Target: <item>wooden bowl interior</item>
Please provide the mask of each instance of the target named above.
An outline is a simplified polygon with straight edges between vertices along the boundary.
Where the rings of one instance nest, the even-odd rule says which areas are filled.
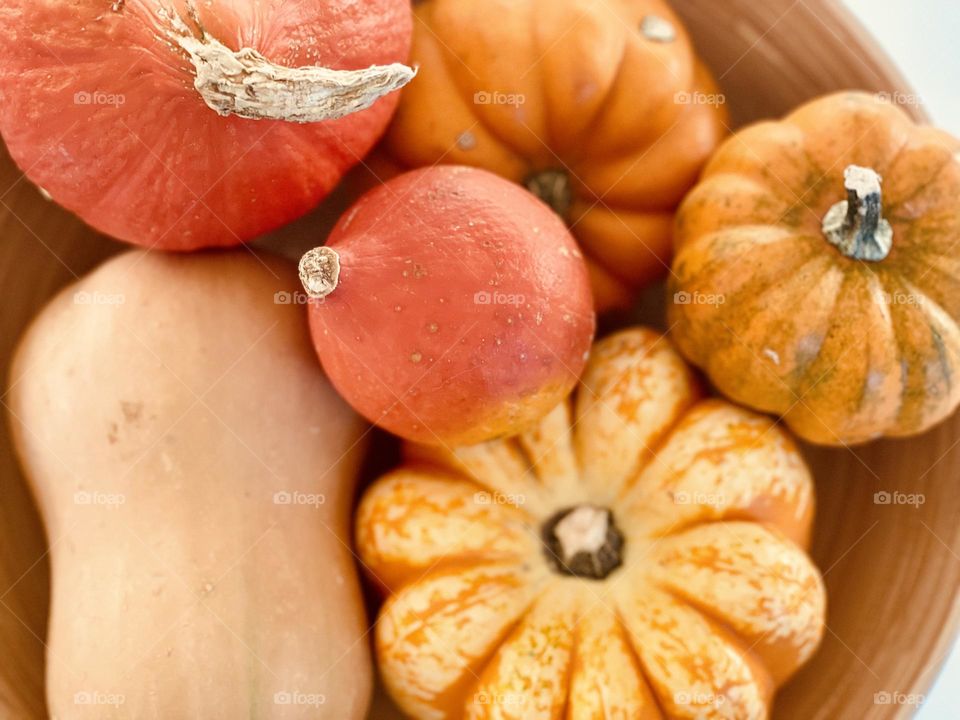
[[[816,474],[819,500],[813,555],[825,575],[830,599],[827,636],[817,656],[779,693],[774,717],[849,719],[894,717],[910,708],[874,704],[875,692],[923,693],[952,642],[960,578],[960,494],[954,490],[960,464],[960,416],[919,437],[904,441],[883,441],[852,449],[804,448]],[[909,92],[903,80],[847,13],[827,0],[726,0],[676,0],[675,4],[695,36],[700,51],[718,77],[737,125],[755,118],[777,116],[816,94],[844,88]],[[0,322],[0,370],[6,378],[14,345],[30,319],[54,292],[120,249],[47,200],[21,174],[4,152],[0,156],[0,279],[5,297]],[[17,465],[7,432],[0,433],[0,643],[7,659],[0,668],[0,716],[38,719],[46,716],[43,698],[44,637],[49,595],[49,573],[43,529]],[[266,240],[271,247],[291,254],[330,225],[322,210]],[[919,494],[926,501],[917,507],[874,503],[874,494],[881,491]],[[377,698],[371,718],[398,717],[381,696]]]

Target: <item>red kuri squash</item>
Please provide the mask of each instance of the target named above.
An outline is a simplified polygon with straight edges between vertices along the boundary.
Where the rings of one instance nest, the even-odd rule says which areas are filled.
[[[594,331],[594,316],[587,271],[577,246],[557,216],[528,192],[486,171],[456,166],[439,166],[402,175],[364,196],[340,221],[325,246],[308,252],[301,262],[301,277],[310,296],[310,319],[315,347],[332,382],[355,409],[373,422],[405,438],[429,444],[469,443],[516,431],[548,411],[569,392],[584,365]]]
[[[214,0],[196,4],[191,0],[6,0],[0,12],[0,130],[16,163],[52,197],[100,231],[135,244],[175,250],[234,245],[287,222],[312,208],[365,153],[382,132],[396,104],[396,95],[380,98],[408,81],[413,71],[397,63],[407,59],[411,30],[410,10],[405,0]]]

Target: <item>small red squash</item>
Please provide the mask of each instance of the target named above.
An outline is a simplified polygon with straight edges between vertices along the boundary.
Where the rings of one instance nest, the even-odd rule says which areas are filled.
[[[121,239],[146,246],[177,250],[234,245],[294,219],[314,206],[379,137],[396,105],[396,95],[377,100],[409,80],[413,71],[397,62],[406,60],[411,36],[411,13],[405,0],[210,0],[196,4],[191,0],[4,0],[0,14],[0,128],[11,155],[32,181],[95,228]]]
[[[577,245],[555,213],[525,190],[486,171],[456,166],[439,166],[403,174],[365,195],[340,221],[325,246],[309,251],[301,261],[301,278],[310,297],[310,322],[316,350],[333,384],[355,409],[371,421],[404,438],[428,444],[469,444],[520,430],[554,407],[573,387],[585,362],[596,325],[587,270]]]

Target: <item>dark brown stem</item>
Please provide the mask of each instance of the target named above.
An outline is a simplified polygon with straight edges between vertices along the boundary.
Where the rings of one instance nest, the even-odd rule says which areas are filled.
[[[833,205],[824,216],[822,230],[826,239],[844,255],[853,259],[868,261],[879,261],[884,259],[891,250],[893,232],[889,222],[882,217],[882,207],[881,178],[874,170],[850,164],[844,171],[844,183],[848,198]]]
[[[552,169],[538,172],[528,176],[524,182],[527,189],[548,205],[565,220],[573,199],[573,195],[569,175],[564,170]]]
[[[544,544],[544,552],[554,571],[559,574],[591,579],[602,580],[622,564],[624,539],[616,525],[609,509],[583,504],[559,511],[544,523],[541,533]]]

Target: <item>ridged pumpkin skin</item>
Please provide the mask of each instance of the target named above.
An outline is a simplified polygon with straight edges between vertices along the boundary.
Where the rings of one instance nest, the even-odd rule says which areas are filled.
[[[718,92],[711,76],[695,56],[689,36],[672,10],[662,0],[493,0],[428,0],[416,4],[411,63],[419,63],[419,75],[402,91],[400,104],[384,143],[389,158],[407,169],[441,162],[479,166],[522,184],[541,171],[561,170],[571,192],[569,207],[561,213],[588,257],[598,310],[630,302],[630,290],[666,273],[671,253],[672,214],[724,133],[725,107],[707,101]],[[640,29],[645,17],[666,20],[675,36],[670,42],[651,39]]]
[[[417,719],[468,718],[765,718],[775,689],[812,654],[821,637],[825,603],[822,579],[804,551],[815,505],[810,475],[792,442],[771,420],[718,400],[703,400],[690,371],[664,337],[638,327],[597,342],[579,390],[526,435],[448,451],[413,447],[407,463],[374,483],[363,498],[357,517],[358,550],[372,577],[389,592],[376,626],[376,655],[387,688],[403,710]],[[584,504],[608,508],[623,535],[623,564],[601,580],[558,574],[541,539],[544,523],[559,510]]]
[[[960,401],[960,162],[958,140],[935,128],[915,125],[900,109],[865,93],[841,93],[813,101],[779,121],[760,122],[740,132],[722,146],[704,171],[703,179],[685,200],[677,215],[677,253],[670,281],[668,315],[674,341],[689,360],[703,369],[721,392],[744,405],[783,416],[792,430],[809,441],[831,445],[863,442],[879,436],[906,436],[921,432],[947,417]],[[827,240],[820,225],[829,208],[846,197],[844,170],[851,165],[871,168],[881,175],[882,213],[893,230],[889,254],[881,260],[862,260],[846,256]]]

